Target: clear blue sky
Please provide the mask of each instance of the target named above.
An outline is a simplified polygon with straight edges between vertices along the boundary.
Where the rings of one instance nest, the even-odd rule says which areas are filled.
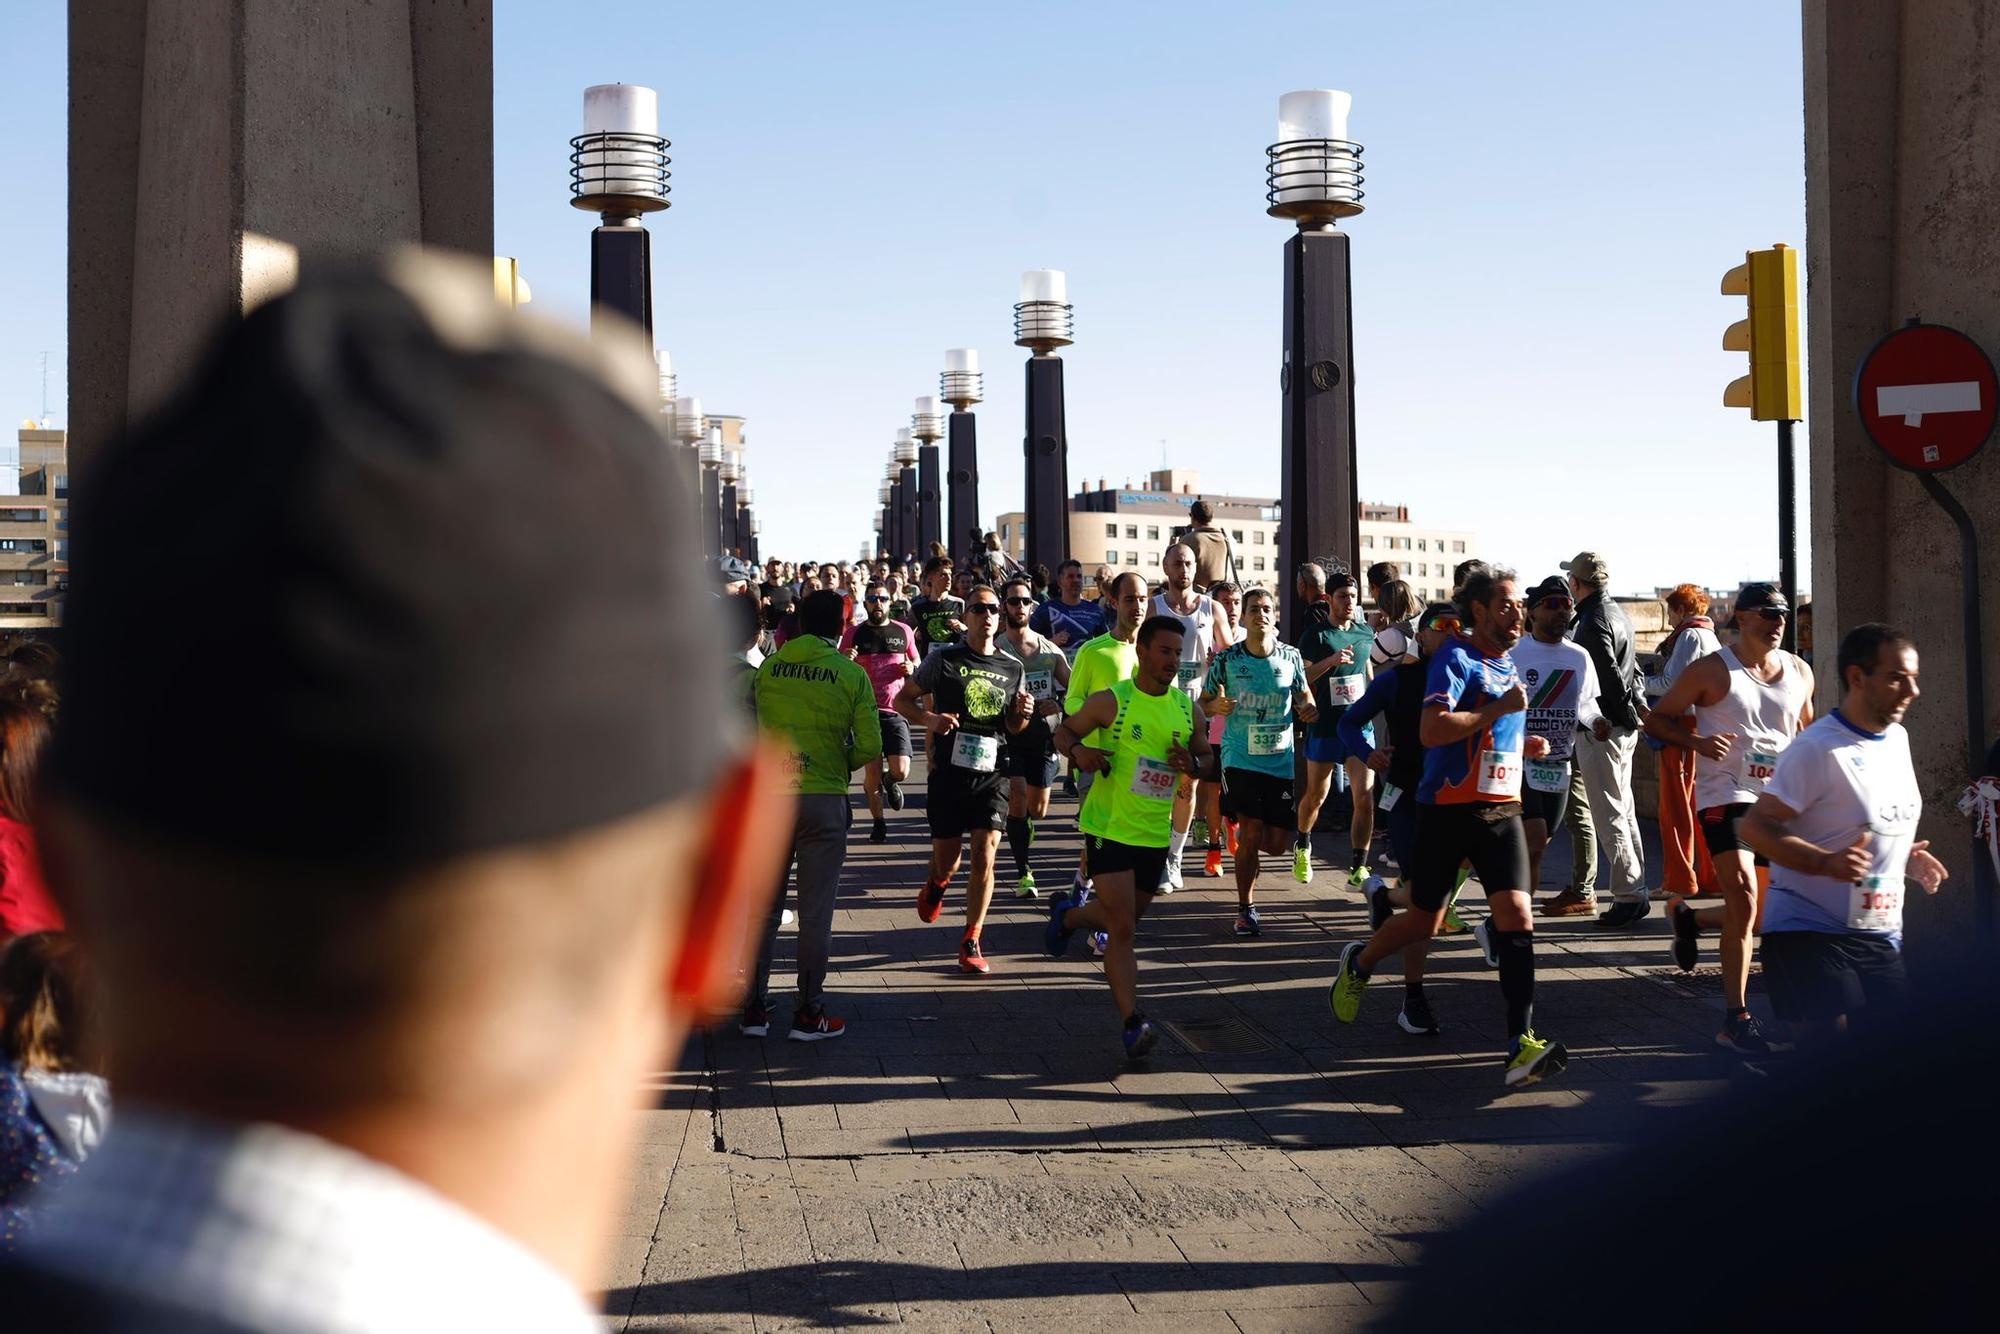
[[[659,340],[708,409],[745,415],[767,549],[816,558],[853,555],[868,532],[883,456],[918,394],[934,393],[946,346],[978,346],[989,378],[981,422],[984,511],[1018,507],[1021,371],[1010,316],[1020,269],[1067,269],[1079,340],[1067,353],[1072,477],[1138,478],[1165,455],[1216,491],[1274,494],[1277,481],[1280,254],[1287,226],[1263,214],[1263,158],[1282,91],[1320,85],[1353,93],[1352,135],[1365,144],[1368,212],[1353,221],[1359,470],[1365,498],[1407,504],[1420,519],[1479,531],[1483,553],[1539,576],[1583,545],[1604,550],[1620,590],[1689,578],[1719,584],[1776,572],[1774,430],[1718,405],[1742,358],[1719,350],[1720,330],[1741,312],[1717,281],[1746,248],[1805,241],[1798,6],[1770,0],[1660,4],[1115,4],[686,6],[496,3],[496,249],[520,257],[542,312],[582,319],[591,218],[566,206],[566,155],[587,83],[621,81],[656,86],[673,158],[673,208],[654,222]],[[23,0],[0,17],[11,77],[0,88],[0,161],[16,191],[0,225],[0,398],[16,421],[39,410],[39,351],[64,347],[64,32],[59,0]]]

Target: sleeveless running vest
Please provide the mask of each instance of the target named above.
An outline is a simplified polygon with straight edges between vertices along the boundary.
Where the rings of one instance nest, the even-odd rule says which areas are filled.
[[[1149,605],[1149,615],[1173,616],[1185,626],[1181,650],[1181,666],[1174,684],[1191,696],[1199,693],[1213,639],[1213,623],[1217,613],[1215,603],[1205,594],[1196,594],[1193,610],[1185,614],[1173,610],[1167,605],[1164,594],[1155,594]]]
[[[1773,654],[1782,667],[1776,680],[1766,683],[1753,676],[1729,646],[1718,651],[1728,672],[1729,692],[1713,706],[1696,706],[1696,732],[1703,737],[1733,732],[1737,736],[1726,759],[1719,762],[1696,754],[1695,798],[1698,809],[1756,801],[1775,767],[1776,760],[1798,732],[1798,720],[1808,695],[1805,673],[1797,657],[1781,650]]]
[[[1137,847],[1166,848],[1171,841],[1172,800],[1180,775],[1168,765],[1169,746],[1176,740],[1187,747],[1192,736],[1192,704],[1188,696],[1175,689],[1149,696],[1128,678],[1110,686],[1119,706],[1114,723],[1098,735],[1113,757],[1111,768],[1094,779],[1079,814],[1079,827],[1088,834]]]

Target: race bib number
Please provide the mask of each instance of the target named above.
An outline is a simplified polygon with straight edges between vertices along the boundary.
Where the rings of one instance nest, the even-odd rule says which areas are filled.
[[[1051,699],[1054,691],[1052,671],[1029,671],[1025,677],[1025,689],[1037,702]]]
[[[1331,677],[1329,684],[1329,696],[1331,703],[1337,706],[1349,706],[1360,700],[1366,689],[1367,679],[1364,674],[1356,673],[1351,675]]]
[[[1130,790],[1134,795],[1155,800],[1172,800],[1178,785],[1178,773],[1166,762],[1142,756],[1137,758]]]
[[[996,769],[999,749],[998,737],[969,733],[960,729],[954,737],[951,759],[953,765],[975,772],[990,773]]]
[[[1518,800],[1521,789],[1522,772],[1520,756],[1516,753],[1488,750],[1480,754],[1478,792],[1484,796],[1507,800]]]
[[[1776,752],[1759,749],[1751,749],[1748,753],[1746,761],[1746,775],[1750,781],[1761,786],[1773,777],[1777,760]]]
[[[1545,793],[1565,792],[1569,786],[1568,767],[1566,762],[1539,760],[1531,760],[1526,763],[1525,772],[1528,788]]]
[[[1271,756],[1290,752],[1293,744],[1293,729],[1289,723],[1253,724],[1248,727],[1249,753],[1258,756]]]
[[[1394,784],[1385,781],[1380,786],[1375,805],[1377,810],[1385,813],[1394,809],[1403,794],[1403,790]]]
[[[1176,683],[1181,690],[1188,690],[1194,685],[1202,673],[1203,664],[1198,661],[1182,661],[1177,668]]]
[[[1904,887],[1900,881],[1892,883],[1882,876],[1871,875],[1850,886],[1847,924],[1850,929],[1881,932],[1897,931],[1901,928]]]

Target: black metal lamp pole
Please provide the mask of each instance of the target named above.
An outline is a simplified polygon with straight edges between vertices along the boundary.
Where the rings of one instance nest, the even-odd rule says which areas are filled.
[[[892,456],[887,465],[887,477],[890,485],[889,522],[888,530],[892,557],[899,561],[909,554],[908,536],[904,528],[904,519],[906,510],[902,469],[899,463]]]
[[[949,483],[946,535],[946,545],[958,557],[969,560],[975,556],[972,533],[980,526],[976,434],[976,419],[970,408],[983,399],[983,381],[976,349],[949,349],[946,353],[946,368],[940,378],[940,396],[954,408],[947,421],[947,471]]]
[[[615,312],[644,330],[649,347],[653,330],[649,233],[640,222],[644,214],[669,208],[667,140],[658,135],[657,98],[653,89],[633,85],[607,84],[586,88],[584,96],[585,132],[569,141],[572,205],[600,215],[601,223],[592,233],[591,266],[592,330],[600,338],[608,330],[602,312]]]
[[[700,531],[704,555],[712,559],[721,555],[721,512],[722,508],[721,471],[723,456],[720,427],[711,428],[710,437],[700,445],[698,456],[701,472],[701,492]]]
[[[909,430],[901,429],[898,433],[894,451],[894,460],[898,467],[899,528],[905,551],[914,554],[919,562],[929,557],[929,548],[921,542],[918,461],[918,447]]]
[[[948,550],[951,546],[942,530],[943,502],[939,452],[936,442],[944,432],[943,419],[938,398],[931,396],[916,398],[916,410],[912,418],[911,432],[918,443],[918,541],[920,549],[928,553],[932,544],[942,541]]]
[[[1066,299],[1066,276],[1059,270],[1034,270],[1022,274],[1021,299],[1015,306],[1016,344],[1033,352],[1026,364],[1026,424],[1024,433],[1026,564],[1031,568],[1040,563],[1054,572],[1068,556],[1068,485],[1063,363],[1054,350],[1073,343],[1073,309]]]
[[[1349,238],[1334,224],[1361,211],[1361,145],[1344,138],[1350,96],[1325,89],[1288,93],[1280,99],[1280,141],[1267,148],[1267,213],[1295,221],[1298,229],[1285,245],[1280,528],[1278,538],[1288,638],[1296,639],[1305,629],[1292,572],[1304,560],[1335,560],[1352,571],[1358,562],[1358,499],[1354,422]]]

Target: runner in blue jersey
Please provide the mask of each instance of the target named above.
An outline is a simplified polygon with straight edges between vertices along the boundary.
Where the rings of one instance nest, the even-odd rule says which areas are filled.
[[[1275,639],[1275,601],[1268,590],[1255,587],[1243,595],[1242,614],[1247,638],[1218,654],[1209,666],[1200,703],[1205,714],[1212,711],[1225,720],[1222,742],[1222,804],[1226,813],[1240,822],[1234,867],[1240,910],[1234,929],[1237,936],[1257,936],[1261,928],[1253,895],[1262,853],[1280,854],[1296,817],[1293,793],[1295,721],[1310,722],[1317,714],[1305,677],[1305,662],[1296,649]]]
[[[1510,1037],[1503,1079],[1507,1086],[1531,1084],[1562,1069],[1568,1056],[1561,1044],[1537,1038],[1532,1027],[1535,970],[1532,908],[1520,798],[1523,760],[1546,755],[1546,738],[1525,736],[1528,698],[1508,651],[1521,637],[1526,608],[1512,570],[1474,572],[1455,597],[1471,635],[1445,643],[1431,660],[1419,733],[1426,752],[1419,797],[1417,860],[1412,880],[1412,907],[1384,924],[1367,943],[1351,942],[1344,951],[1328,999],[1337,1020],[1353,1022],[1373,967],[1405,946],[1435,937],[1461,861],[1470,861],[1489,900],[1489,934],[1496,954]]]

